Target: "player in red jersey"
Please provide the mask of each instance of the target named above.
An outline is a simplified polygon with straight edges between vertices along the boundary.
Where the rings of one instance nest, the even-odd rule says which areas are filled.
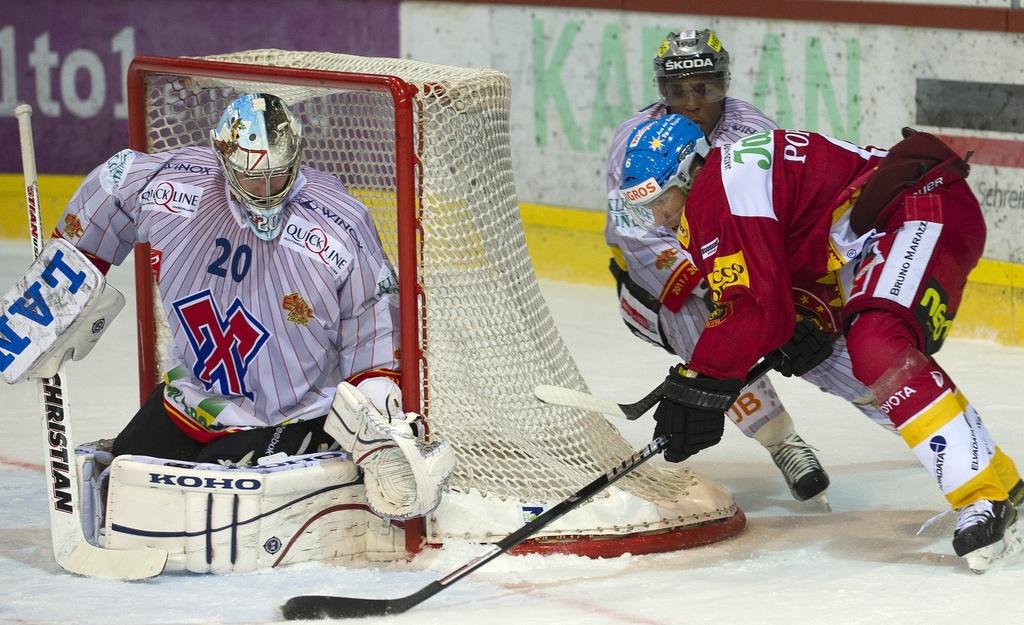
[[[978,203],[965,180],[967,163],[931,135],[906,130],[906,138],[889,150],[863,147],[816,133],[783,129],[756,133],[721,148],[710,149],[701,130],[684,116],[670,115],[639,126],[630,139],[624,163],[622,192],[637,221],[678,227],[677,237],[708,284],[716,306],[687,366],[672,369],[665,383],[665,396],[656,413],[657,433],[669,436],[668,460],[680,460],[720,441],[725,410],[735,398],[746,372],[763,356],[779,348],[782,372],[803,376],[831,354],[830,331],[845,336],[856,378],[872,390],[882,409],[959,514],[953,545],[973,570],[984,571],[993,560],[1018,550],[1015,505],[1023,488],[1013,461],[997,447],[977,412],[933,358],[949,332],[968,274],[982,255],[986,226]],[[816,294],[829,308],[823,315],[798,317],[793,288]],[[825,318],[840,320],[837,328],[826,327]]]
[[[672,228],[649,229],[634,223],[625,208],[621,190],[622,164],[628,139],[637,126],[671,113],[683,114],[700,126],[711,145],[726,145],[750,133],[778,127],[765,114],[746,101],[726,95],[730,80],[730,55],[713,30],[669,32],[659,45],[653,60],[654,75],[661,98],[631,116],[617,127],[609,148],[606,182],[607,211],[604,235],[612,256],[609,268],[615,278],[620,315],[631,333],[687,361],[710,313],[704,286],[692,287],[701,281],[692,265],[684,259]],[[796,500],[817,500],[827,505],[828,476],[812,448],[796,430],[793,420],[767,376],[746,387],[727,414],[744,435],[757,441],[768,451]],[[847,360],[839,366],[820,368],[811,382],[847,398],[871,418],[884,422],[884,416],[872,405],[858,401],[866,397],[866,389],[852,379]]]

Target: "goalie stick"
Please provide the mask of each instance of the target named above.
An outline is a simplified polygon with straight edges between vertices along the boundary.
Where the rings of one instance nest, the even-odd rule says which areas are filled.
[[[63,365],[57,374],[47,379],[37,379],[40,396],[42,428],[52,544],[56,562],[65,570],[79,575],[127,580],[145,579],[160,574],[166,562],[167,553],[157,549],[134,550],[107,550],[90,544],[85,538],[79,516],[79,494],[74,440]],[[43,246],[36,165],[31,126],[31,107],[23,103],[13,110],[18,122],[30,231],[34,258],[39,256]]]
[[[314,595],[292,597],[282,607],[282,615],[289,620],[336,618],[352,618],[398,614],[405,612],[448,587],[527,539],[548,525],[593,497],[615,482],[663,451],[669,443],[667,436],[660,436],[565,499],[492,546],[485,552],[444,576],[408,596],[391,599],[377,599]],[[775,363],[775,358],[771,354],[751,370],[747,378],[747,385],[764,375]],[[644,412],[660,400],[661,385],[635,405],[650,401]],[[657,396],[654,400],[649,400],[653,394]]]

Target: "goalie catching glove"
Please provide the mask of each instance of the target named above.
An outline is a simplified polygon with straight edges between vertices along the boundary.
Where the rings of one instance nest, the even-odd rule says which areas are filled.
[[[720,442],[724,431],[725,413],[738,398],[743,384],[740,380],[719,380],[701,375],[681,364],[671,368],[662,388],[663,396],[654,415],[656,422],[655,437],[664,435],[670,440],[663,457],[670,462],[681,462],[696,453]]]
[[[341,446],[352,454],[353,461],[363,470],[368,503],[375,513],[385,518],[402,520],[425,515],[439,505],[444,486],[456,465],[454,452],[446,441],[425,442],[422,416],[412,412],[402,414],[399,388],[389,378],[375,377],[363,381],[356,387],[346,382],[339,384],[333,404],[324,424],[324,430],[336,439]]]

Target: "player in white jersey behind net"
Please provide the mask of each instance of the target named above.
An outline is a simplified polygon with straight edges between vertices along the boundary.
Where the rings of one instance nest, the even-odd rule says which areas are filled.
[[[99,443],[83,463],[83,498],[95,498],[94,526],[86,530],[109,548],[157,547],[169,551],[168,567],[199,571],[239,571],[305,560],[364,555],[388,559],[404,555],[404,541],[390,520],[421,516],[436,507],[455,460],[446,442],[424,442],[421,416],[402,412],[398,376],[395,278],[367,209],[335,178],[302,164],[302,125],[280,97],[252,92],[232,101],[211,133],[208,147],[186,147],[153,154],[122,150],[87,175],[61,217],[54,237],[27,276],[60,274],[70,278],[39,294],[51,309],[73,317],[82,310],[64,310],[77,275],[100,272],[124,261],[136,243],[147,242],[172,342],[163,381],[110,445]],[[18,358],[28,363],[17,379],[52,375],[33,366],[63,360],[90,327],[80,322],[59,333],[41,329]]]
[[[729,54],[714,32],[708,30],[693,30],[668,33],[654,57],[654,72],[661,99],[629,118],[616,129],[609,151],[607,171],[608,211],[604,236],[613,256],[610,267],[617,281],[622,319],[633,334],[688,360],[705,325],[709,323],[710,307],[705,299],[707,290],[693,264],[686,260],[672,228],[647,229],[636,223],[625,209],[620,186],[628,136],[642,123],[671,113],[682,114],[702,128],[711,146],[723,146],[755,132],[777,128],[776,124],[752,104],[726,95],[729,84]],[[753,438],[764,446],[782,473],[795,500],[823,499],[830,480],[812,449],[795,430],[793,421],[767,377],[745,388],[728,416],[746,436]],[[852,377],[847,352],[840,343],[831,358],[803,377],[839,396],[851,401],[874,421],[884,424],[888,422],[872,403],[866,389]],[[807,311],[827,308],[806,293]]]

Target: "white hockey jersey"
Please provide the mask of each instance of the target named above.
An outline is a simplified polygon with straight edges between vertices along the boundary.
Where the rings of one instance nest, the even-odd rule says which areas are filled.
[[[326,415],[339,382],[369,370],[397,370],[397,282],[366,208],[334,177],[304,166],[284,208],[282,233],[275,241],[262,241],[248,228],[243,211],[230,196],[227,183],[212,150],[200,146],[153,154],[122,150],[89,174],[71,200],[57,226],[58,234],[102,261],[119,265],[138,242],[148,242],[171,338],[169,362],[165,362],[165,408],[192,437],[202,441],[230,431],[308,419]]]

